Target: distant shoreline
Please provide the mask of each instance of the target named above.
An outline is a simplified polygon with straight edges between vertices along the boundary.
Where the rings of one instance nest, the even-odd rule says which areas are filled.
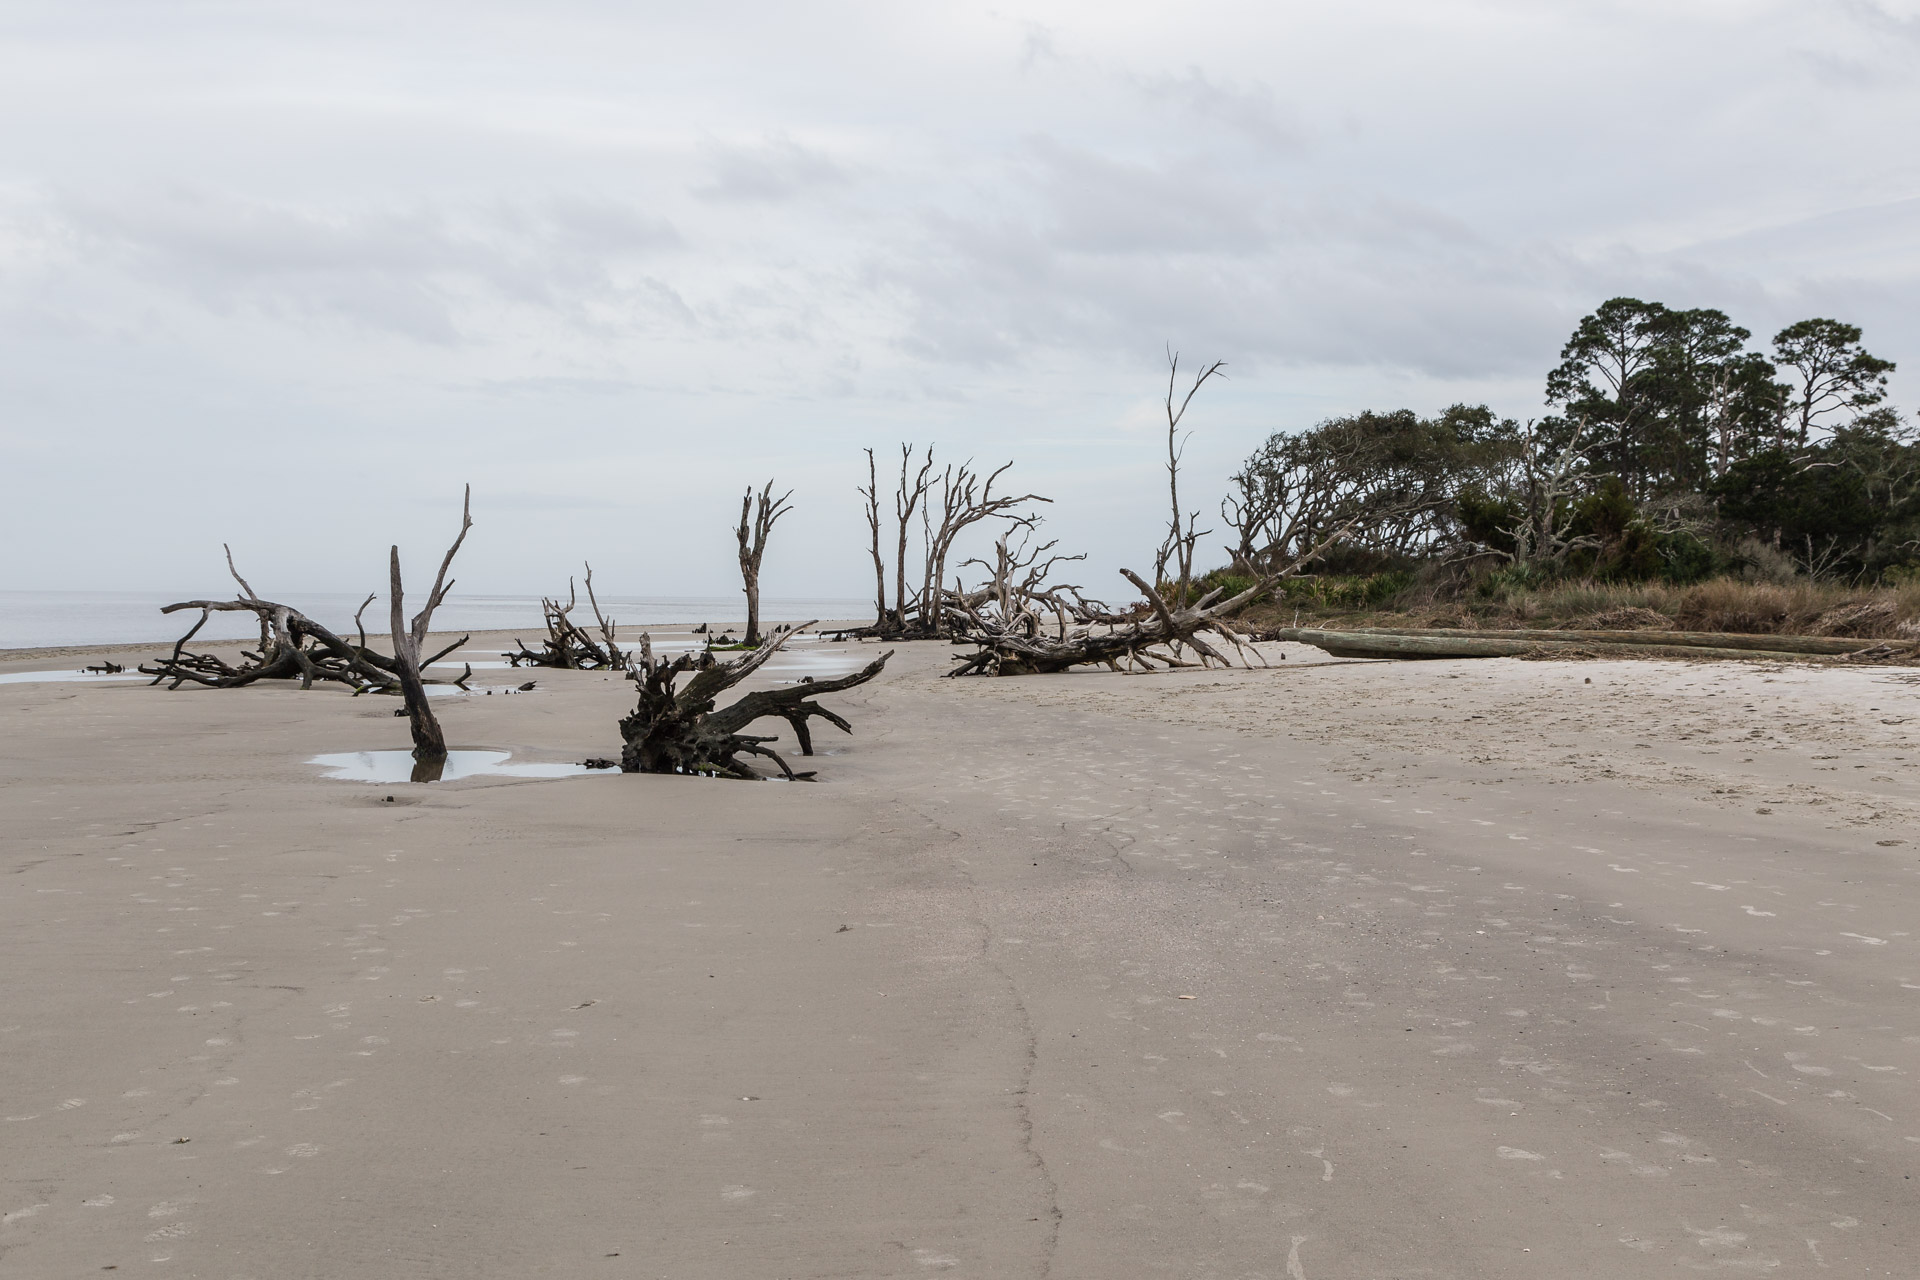
[[[51,650],[91,653],[172,643],[192,625],[197,614],[161,615],[161,606],[196,597],[152,592],[56,592],[0,591],[0,655],[16,658]],[[745,598],[738,592],[727,596],[601,596],[602,611],[621,628],[708,625],[738,627],[745,624]],[[437,631],[492,632],[543,628],[540,595],[458,595],[450,597],[435,617]],[[764,597],[762,614],[771,620],[830,617],[871,619],[873,605],[867,600],[831,597]],[[365,597],[328,592],[270,594],[344,635],[352,630],[352,619]],[[245,640],[257,632],[251,615],[215,615],[201,634],[210,642]],[[388,627],[385,599],[378,597],[367,611],[369,636]],[[574,615],[591,619],[592,610],[582,591]],[[210,598],[232,598],[230,588],[203,593]]]
[[[0,664],[47,662],[55,659],[125,655],[143,662],[149,656],[169,652],[179,637],[125,643],[0,647]],[[501,628],[468,631],[461,628],[437,629],[429,637],[445,643],[465,634],[471,637],[466,647],[473,649],[490,649],[497,644],[503,652],[517,639],[531,639],[543,633],[537,621],[533,627]],[[689,631],[709,618],[693,622],[655,622],[617,625],[617,636],[622,644],[636,641],[642,631],[660,634]],[[843,618],[821,618],[816,632],[867,625],[871,618],[849,619]],[[197,639],[194,648],[219,649],[249,643],[245,638],[222,638],[201,644]],[[369,629],[368,640],[379,647],[388,633]],[[762,624],[769,627],[790,621],[799,623],[803,618],[786,619],[773,617]],[[715,627],[718,631],[729,625],[737,631],[739,622]]]

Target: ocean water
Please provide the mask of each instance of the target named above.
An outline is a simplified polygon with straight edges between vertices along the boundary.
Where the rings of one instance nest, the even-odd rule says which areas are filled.
[[[152,593],[0,591],[0,649],[69,645],[172,643],[200,616],[195,609],[162,616],[159,608],[182,598]],[[728,597],[617,597],[602,599],[602,609],[616,624],[624,641],[639,627],[701,622],[738,627],[746,620],[744,598],[737,593]],[[543,628],[539,597],[454,594],[435,612],[434,631],[524,630],[530,643]],[[873,607],[871,600],[838,599],[762,598],[762,623],[868,619]],[[316,593],[290,596],[283,601],[343,635],[352,635],[352,616],[365,596]],[[252,614],[215,614],[195,638],[228,640],[254,638],[259,632]],[[377,599],[366,611],[369,639],[387,630],[385,600]],[[591,621],[591,611],[583,599],[573,616]]]

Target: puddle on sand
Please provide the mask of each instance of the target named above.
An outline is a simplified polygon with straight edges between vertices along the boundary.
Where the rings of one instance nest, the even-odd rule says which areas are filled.
[[[451,750],[438,772],[414,759],[409,749],[328,754],[311,758],[307,763],[323,767],[327,779],[383,783],[449,781],[467,777],[489,775],[531,778],[554,778],[601,772],[618,774],[618,770],[592,770],[579,763],[509,763],[510,752],[472,749]]]
[[[105,682],[139,680],[150,680],[151,676],[144,676],[134,672],[104,674],[73,670],[41,670],[4,673],[0,675],[0,684],[16,683],[65,682]]]

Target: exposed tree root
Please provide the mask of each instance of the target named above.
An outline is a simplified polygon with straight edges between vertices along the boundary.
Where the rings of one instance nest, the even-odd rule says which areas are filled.
[[[776,630],[757,650],[740,659],[721,663],[705,652],[689,652],[670,660],[653,658],[650,640],[643,636],[639,660],[629,675],[640,688],[637,709],[619,722],[624,744],[619,767],[625,772],[701,774],[757,780],[763,777],[740,757],[759,756],[772,760],[787,780],[811,780],[813,772],[796,773],[780,755],[765,745],[778,739],[742,732],[756,720],[777,716],[791,724],[803,755],[813,755],[809,718],[818,717],[849,733],[852,727],[838,714],[810,700],[816,696],[848,689],[866,682],[881,672],[892,650],[850,675],[748,693],[724,708],[715,709],[716,697],[744,680],[770,659],[801,627]],[[684,688],[675,689],[679,676],[693,674]]]

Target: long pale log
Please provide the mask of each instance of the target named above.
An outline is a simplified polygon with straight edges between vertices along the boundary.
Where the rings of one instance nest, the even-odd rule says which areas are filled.
[[[1857,638],[1741,633],[1717,633],[1650,630],[1505,629],[1339,627],[1342,632],[1371,635],[1439,635],[1492,639],[1517,639],[1623,645],[1658,645],[1702,648],[1745,649],[1807,654],[1843,655],[1871,646],[1875,641]]]
[[[1515,634],[1482,636],[1462,635],[1454,632],[1394,633],[1379,631],[1341,631],[1311,628],[1282,628],[1264,634],[1269,638],[1307,643],[1337,657],[1419,659],[1450,658],[1480,658],[1590,654],[1625,658],[1646,657],[1780,661],[1815,661],[1871,650],[1887,649],[1887,654],[1874,653],[1876,660],[1898,657],[1892,646],[1871,642],[1855,645],[1842,654],[1689,644],[1627,644],[1605,640],[1532,638]]]

